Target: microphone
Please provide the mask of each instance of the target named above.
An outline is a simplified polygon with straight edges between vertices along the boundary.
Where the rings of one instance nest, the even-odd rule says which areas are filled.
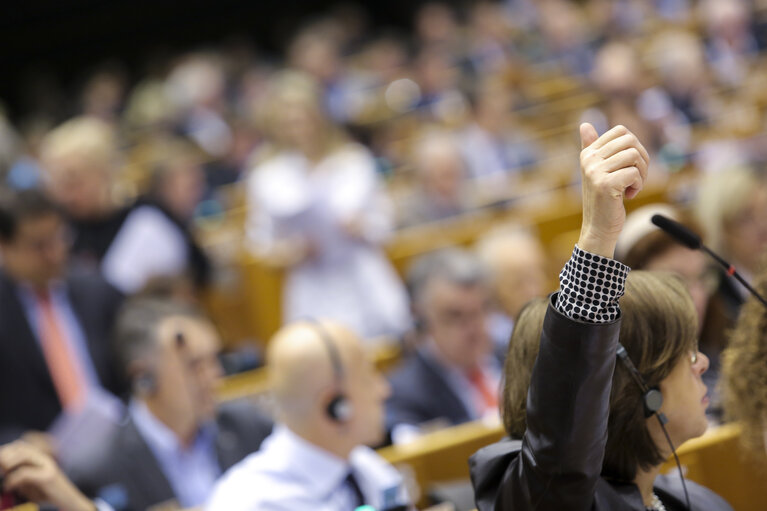
[[[739,282],[763,305],[767,308],[767,300],[752,287],[737,271],[735,267],[703,244],[699,236],[681,224],[662,215],[655,214],[650,221],[675,240],[686,247],[695,250],[702,250],[724,267],[728,275],[733,277]]]

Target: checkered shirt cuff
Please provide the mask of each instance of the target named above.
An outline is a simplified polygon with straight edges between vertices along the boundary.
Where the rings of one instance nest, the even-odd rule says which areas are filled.
[[[572,255],[560,274],[560,291],[557,298],[556,307],[559,312],[573,319],[591,323],[606,323],[614,321],[619,317],[620,313],[618,301],[625,291],[625,284],[630,268],[615,260],[581,250],[576,244]]]

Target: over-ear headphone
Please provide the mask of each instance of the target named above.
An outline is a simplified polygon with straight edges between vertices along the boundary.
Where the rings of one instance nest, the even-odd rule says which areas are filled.
[[[625,347],[619,343],[617,351],[617,355],[619,359],[624,365],[633,379],[639,387],[642,393],[642,400],[645,417],[648,418],[656,413],[663,424],[667,424],[667,419],[664,414],[659,411],[662,405],[663,401],[662,395],[660,391],[657,387],[650,388],[645,382],[640,373],[629,357]]]
[[[336,346],[328,331],[317,321],[313,319],[306,320],[316,332],[327,352],[333,369],[334,377],[334,383],[336,390],[326,406],[326,413],[333,421],[341,423],[347,421],[352,417],[353,407],[342,390],[344,377],[344,370],[340,355]]]

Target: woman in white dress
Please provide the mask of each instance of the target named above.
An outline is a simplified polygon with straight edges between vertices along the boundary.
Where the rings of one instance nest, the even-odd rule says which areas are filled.
[[[408,328],[410,319],[406,293],[403,284],[379,247],[391,229],[391,207],[377,177],[374,159],[366,148],[350,140],[323,114],[316,85],[307,77],[294,72],[285,72],[274,78],[266,95],[262,120],[269,143],[255,156],[256,164],[248,179],[248,237],[255,254],[287,270],[283,297],[283,315],[285,321],[309,317],[322,317],[342,322],[366,338],[400,334]]]

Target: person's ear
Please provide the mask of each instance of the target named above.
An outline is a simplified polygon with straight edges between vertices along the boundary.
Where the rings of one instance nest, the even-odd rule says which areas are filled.
[[[146,397],[154,394],[157,390],[157,380],[154,368],[142,362],[135,361],[129,365],[127,373],[131,383],[133,394],[139,397]]]

